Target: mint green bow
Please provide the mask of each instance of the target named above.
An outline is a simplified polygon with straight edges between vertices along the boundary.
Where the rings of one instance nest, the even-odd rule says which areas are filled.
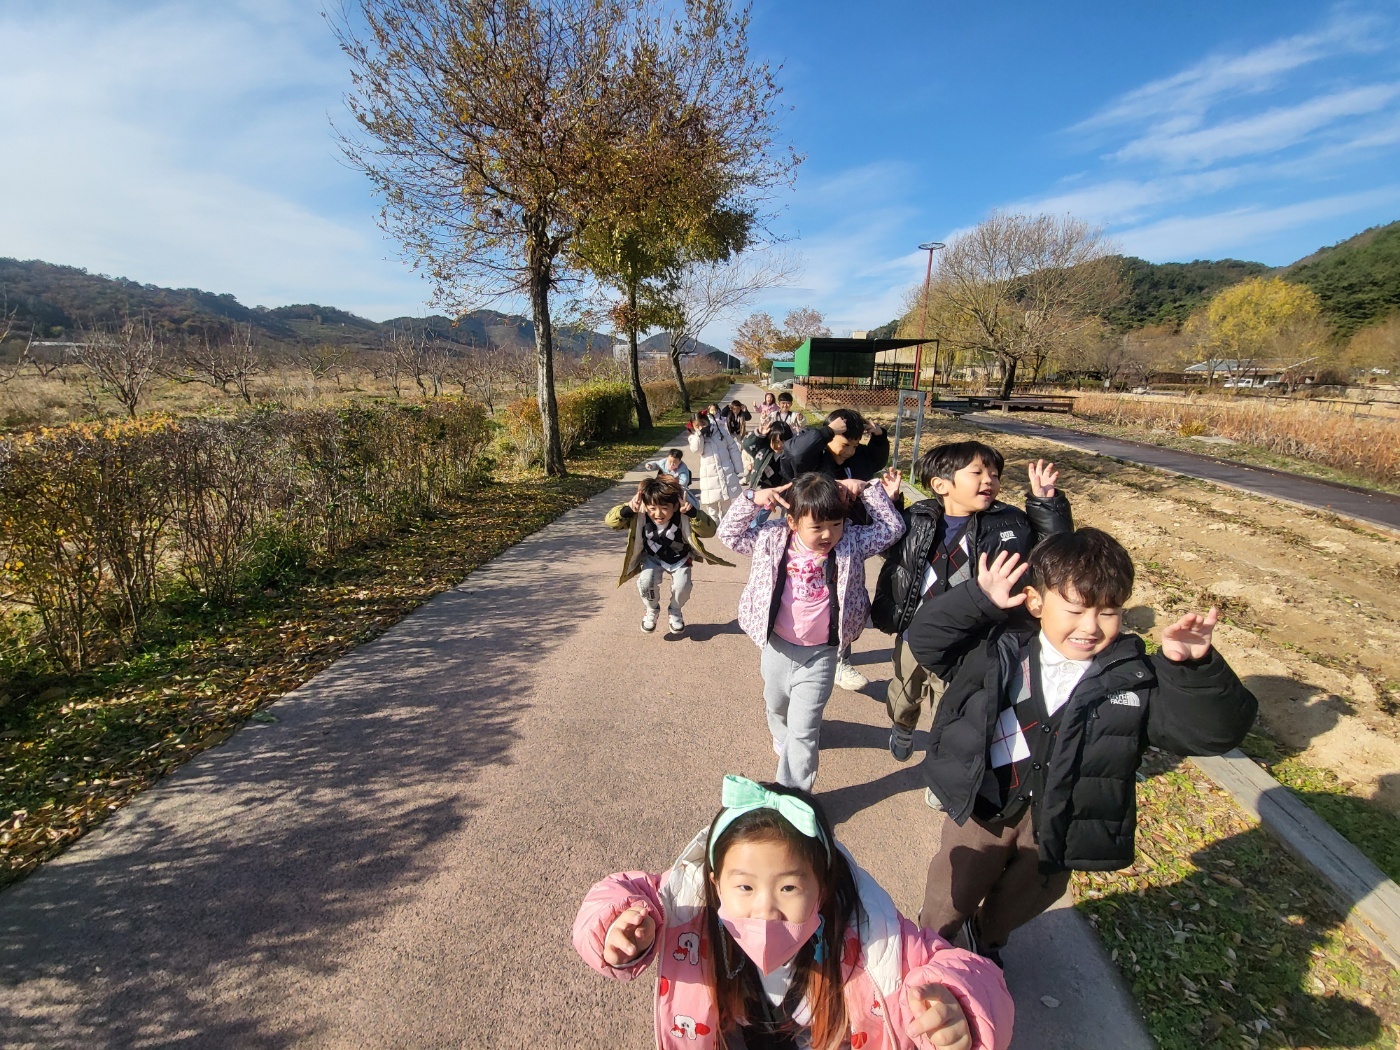
[[[730,774],[723,776],[721,802],[725,808],[713,823],[708,844],[709,864],[714,867],[713,844],[727,827],[744,814],[761,808],[774,809],[797,830],[804,835],[822,842],[830,857],[830,845],[823,834],[815,813],[809,804],[794,796],[771,791],[745,777]]]

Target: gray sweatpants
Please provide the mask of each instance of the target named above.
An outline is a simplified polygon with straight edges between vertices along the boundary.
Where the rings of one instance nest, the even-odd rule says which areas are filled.
[[[811,790],[817,773],[819,757],[819,735],[823,711],[833,691],[838,650],[832,645],[802,646],[795,645],[771,633],[762,653],[761,666],[768,723],[778,757],[775,779],[779,784]]]
[[[660,610],[660,586],[663,574],[670,572],[672,576],[669,614],[678,616],[690,595],[692,586],[691,572],[693,567],[689,564],[675,568],[669,567],[654,557],[648,555],[644,560],[637,581],[638,590],[648,610]]]

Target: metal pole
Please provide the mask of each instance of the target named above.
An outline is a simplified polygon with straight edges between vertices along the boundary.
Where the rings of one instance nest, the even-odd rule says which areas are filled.
[[[929,254],[923,298],[923,306],[920,335],[921,342],[916,347],[912,388],[918,391],[921,376],[922,354],[925,343],[926,328],[929,293],[931,282],[931,274],[934,251],[944,248],[943,242],[927,242],[919,246],[921,250],[926,250]]]

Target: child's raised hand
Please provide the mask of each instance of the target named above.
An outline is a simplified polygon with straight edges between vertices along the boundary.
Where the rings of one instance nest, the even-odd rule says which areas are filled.
[[[689,514],[695,507],[688,497],[688,492],[687,494],[684,489],[678,509],[681,514]]]
[[[944,1050],[972,1050],[973,1044],[971,1029],[961,1005],[948,989],[939,984],[930,984],[917,988],[911,987],[906,990],[906,997],[913,1019],[906,1029],[906,1035],[920,1046],[931,1046]]]
[[[644,904],[634,904],[619,915],[608,929],[603,948],[603,959],[608,966],[617,967],[627,965],[649,950],[655,940],[657,924]]]
[[[771,510],[776,506],[781,506],[786,509],[791,509],[788,503],[782,495],[791,489],[792,483],[790,482],[782,486],[773,488],[765,488],[756,490],[753,495],[753,501],[757,508]]]
[[[868,483],[855,478],[847,478],[836,481],[848,504],[859,501]]]
[[[644,508],[640,492],[637,492],[628,503],[629,508],[633,514],[641,514]]]
[[[1026,599],[1024,591],[1016,592],[1015,585],[1029,567],[1021,562],[1019,553],[1003,550],[989,566],[986,552],[979,556],[978,586],[999,609],[1008,609],[1021,605]]]
[[[1194,613],[1188,613],[1175,623],[1163,629],[1161,639],[1161,651],[1170,661],[1203,660],[1211,651],[1213,631],[1218,621],[1218,609],[1212,606],[1205,616]]]
[[[1029,465],[1028,470],[1029,479],[1032,495],[1038,498],[1050,498],[1055,495],[1058,473],[1053,463],[1047,463],[1042,458]]]
[[[902,471],[895,469],[887,469],[882,476],[881,483],[888,497],[892,500],[898,497],[901,490],[902,480]]]

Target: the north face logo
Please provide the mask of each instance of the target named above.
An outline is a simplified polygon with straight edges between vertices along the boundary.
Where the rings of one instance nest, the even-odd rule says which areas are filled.
[[[1124,691],[1113,695],[1109,699],[1109,703],[1116,705],[1131,707],[1140,707],[1141,703],[1140,699],[1136,693]]]
[[[1001,532],[1000,537],[1002,541],[1015,540],[1015,532],[1012,530],[1008,530]]]

